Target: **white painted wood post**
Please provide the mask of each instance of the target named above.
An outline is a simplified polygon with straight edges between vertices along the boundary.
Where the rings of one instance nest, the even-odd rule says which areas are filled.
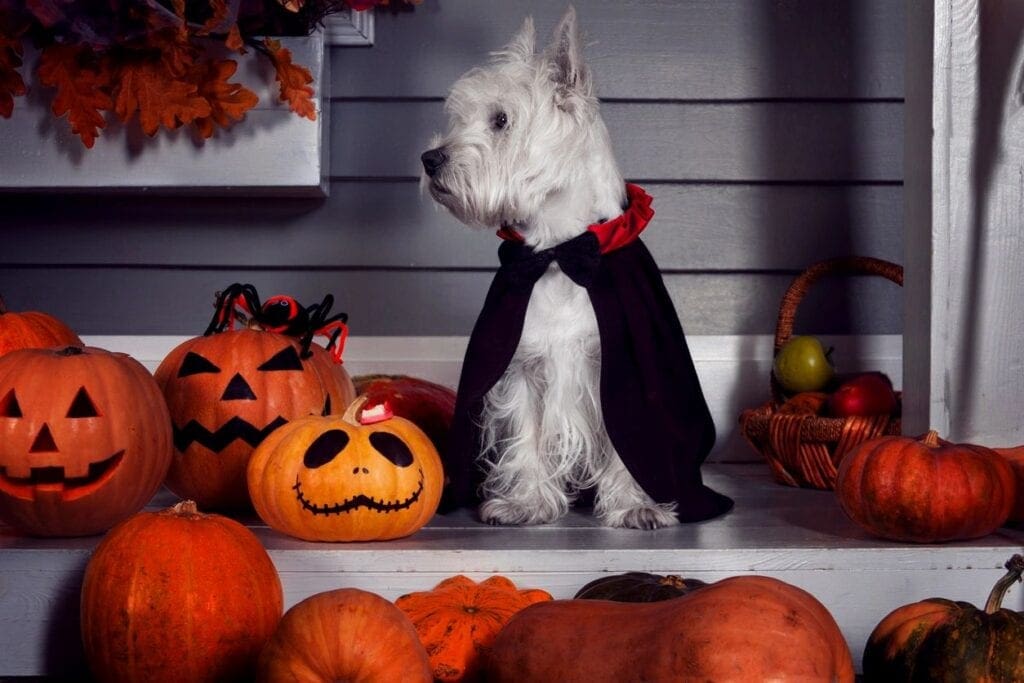
[[[913,435],[933,426],[952,440],[995,445],[1024,444],[1024,255],[1021,240],[1024,211],[1024,62],[1021,45],[1024,34],[1024,4],[1010,0],[940,0],[934,3],[914,0],[908,4],[905,184],[906,255],[904,344],[905,432]]]

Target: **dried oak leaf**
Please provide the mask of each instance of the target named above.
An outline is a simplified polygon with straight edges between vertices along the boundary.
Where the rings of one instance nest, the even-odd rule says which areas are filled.
[[[292,62],[292,55],[290,50],[281,46],[280,41],[265,37],[264,42],[276,71],[276,78],[280,85],[280,100],[288,103],[290,109],[297,114],[312,121],[316,121],[316,108],[313,99],[314,89],[309,85],[314,80],[309,70],[301,65],[297,65]]]
[[[172,71],[164,61],[147,60],[122,65],[114,111],[121,120],[127,122],[137,113],[143,132],[154,137],[161,125],[168,129],[174,129],[183,124],[189,124],[197,119],[210,116],[211,108],[206,99],[199,94],[197,85]]]
[[[20,39],[10,39],[0,36],[0,116],[9,119],[13,111],[14,97],[26,95],[27,90],[26,84],[17,70],[22,64],[22,48]]]
[[[231,83],[227,80],[236,72],[237,64],[233,59],[200,63],[196,65],[194,79],[199,85],[199,94],[206,99],[212,109],[209,116],[194,119],[193,124],[203,138],[210,138],[214,131],[214,124],[227,128],[235,121],[243,119],[246,112],[258,102],[256,94],[239,83]]]
[[[40,83],[57,90],[52,103],[52,110],[55,116],[60,117],[67,114],[72,133],[78,135],[86,148],[92,148],[100,130],[106,127],[105,111],[112,109],[113,102],[110,93],[112,74],[106,61],[97,59],[91,48],[56,44],[47,47],[41,52],[37,73]]]
[[[243,54],[246,53],[244,40],[241,35],[238,25],[236,23],[231,25],[224,43],[229,49]]]

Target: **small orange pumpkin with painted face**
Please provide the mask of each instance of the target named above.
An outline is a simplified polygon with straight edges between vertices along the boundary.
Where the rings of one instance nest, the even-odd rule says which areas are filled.
[[[272,433],[256,448],[249,462],[247,475],[250,496],[257,513],[271,528],[310,541],[357,541],[386,540],[407,536],[421,528],[436,512],[444,482],[440,458],[430,439],[413,422],[390,415],[386,407],[364,412],[365,396],[356,399],[343,416],[313,416],[295,420]]]
[[[156,382],[143,366],[128,355],[91,347],[70,346],[63,349],[19,349],[0,357],[0,518],[28,534],[44,536],[79,536],[101,533],[141,509],[161,486],[172,458],[172,437],[168,411]]]

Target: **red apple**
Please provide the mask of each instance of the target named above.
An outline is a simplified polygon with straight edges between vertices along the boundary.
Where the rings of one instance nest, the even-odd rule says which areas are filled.
[[[897,398],[890,379],[882,372],[870,372],[857,375],[841,384],[832,394],[829,399],[829,412],[836,417],[862,416],[894,413],[897,407]]]

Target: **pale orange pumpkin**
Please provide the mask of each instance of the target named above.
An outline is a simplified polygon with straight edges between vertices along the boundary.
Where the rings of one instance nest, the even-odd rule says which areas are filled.
[[[148,683],[210,683],[251,680],[258,655],[278,624],[283,610],[283,590],[274,565],[258,539],[243,524],[219,515],[200,514],[190,500],[164,511],[139,513],[111,530],[95,550],[86,569],[81,592],[81,632],[87,659],[95,677],[102,682],[141,681]]]
[[[394,602],[411,620],[428,654],[435,681],[453,682],[479,680],[482,661],[501,628],[518,611],[534,603],[552,600],[552,596],[545,591],[537,589],[519,590],[512,581],[502,576],[493,576],[479,583],[463,575],[459,575],[443,580],[433,590],[403,595]]]
[[[44,348],[68,346],[83,346],[83,342],[65,323],[46,313],[31,311],[17,313],[9,311],[0,296],[0,357],[15,349],[26,348]]]
[[[420,529],[436,512],[444,482],[440,458],[429,438],[413,423],[395,416],[368,425],[360,422],[366,397],[354,400],[343,416],[309,417],[294,420],[268,436],[252,454],[247,474],[251,500],[259,516],[276,530],[310,541],[355,541],[386,540],[406,536]]]
[[[805,590],[772,578],[760,576],[739,576],[713,583],[676,598],[646,604],[600,600],[559,600],[531,605],[514,615],[500,631],[486,659],[485,676],[490,683],[520,683],[526,681],[557,681],[561,683],[620,683],[624,681],[816,681],[854,683],[852,657],[840,629],[827,609]]]
[[[430,683],[432,678],[427,657],[410,622],[400,610],[382,597],[359,589],[345,588],[316,594],[298,603],[287,611],[274,634],[260,655],[257,680],[261,683],[332,683],[339,681],[358,683]]]
[[[19,349],[0,357],[0,518],[28,534],[47,536],[78,536],[100,533],[140,510],[161,486],[172,458],[172,437],[168,411],[156,382],[147,370],[130,356],[97,348],[72,346],[61,349]]]
[[[196,500],[202,509],[235,510],[250,508],[245,469],[254,448],[269,434],[291,420],[308,415],[329,414],[344,409],[355,396],[354,387],[342,365],[334,364],[325,350],[313,344],[310,357],[303,358],[303,346],[296,338],[257,329],[226,330],[186,341],[170,352],[154,373],[169,406],[174,430],[175,454],[166,485],[179,496]]]

